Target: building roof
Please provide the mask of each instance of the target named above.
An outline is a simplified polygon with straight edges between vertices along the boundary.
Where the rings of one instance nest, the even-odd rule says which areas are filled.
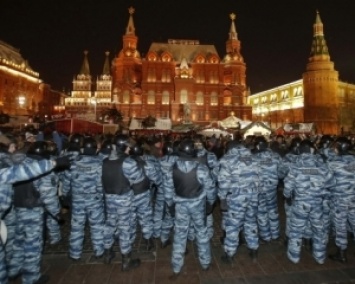
[[[201,44],[197,41],[189,40],[169,40],[169,43],[158,43],[156,42],[152,43],[149,49],[149,52],[154,52],[158,54],[162,54],[163,52],[167,52],[171,54],[173,58],[176,62],[182,62],[185,58],[188,63],[192,63],[194,59],[195,59],[197,55],[202,55],[206,57],[211,55],[215,55],[220,58],[216,49],[214,45],[205,45]]]
[[[27,69],[27,71],[33,71],[26,60],[21,56],[20,51],[21,50],[17,49],[10,45],[0,40],[0,61],[5,60],[7,61],[15,64],[23,69]]]

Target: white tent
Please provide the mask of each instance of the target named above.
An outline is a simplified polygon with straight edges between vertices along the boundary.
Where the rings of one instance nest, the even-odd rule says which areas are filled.
[[[214,135],[217,137],[218,137],[222,134],[223,136],[230,135],[231,135],[231,134],[224,130],[223,130],[216,128],[209,128],[198,132],[198,134],[204,135],[205,136],[210,137]]]
[[[250,135],[263,135],[263,136],[271,134],[272,130],[268,125],[263,122],[251,122],[249,125],[241,129],[244,133],[244,137],[246,137]]]

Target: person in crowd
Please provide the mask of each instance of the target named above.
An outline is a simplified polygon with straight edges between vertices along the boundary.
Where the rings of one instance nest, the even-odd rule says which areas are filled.
[[[175,141],[174,143],[170,142],[165,142],[162,149],[163,157],[159,159],[162,178],[162,185],[158,189],[156,196],[155,202],[154,215],[153,219],[154,221],[154,237],[158,238],[160,237],[161,244],[161,248],[165,248],[171,244],[170,233],[174,225],[174,217],[171,213],[165,199],[166,190],[169,188],[169,180],[167,177],[173,165],[178,158],[177,152],[177,148],[180,141]]]
[[[220,159],[220,169],[218,177],[218,183],[219,187],[218,196],[220,200],[220,208],[223,213],[226,235],[223,246],[225,254],[221,258],[224,263],[231,264],[239,243],[239,232],[243,229],[249,253],[253,261],[257,261],[257,256],[259,244],[257,220],[257,213],[259,189],[258,165],[255,158],[249,149],[243,144],[238,141],[232,140],[227,145],[227,153]]]
[[[140,143],[136,143],[130,150],[130,155],[129,159],[133,159],[136,163],[138,168],[141,169],[144,175],[144,179],[140,182],[132,185],[134,196],[132,206],[132,223],[131,227],[133,230],[131,241],[133,245],[136,234],[135,235],[136,221],[138,219],[142,232],[144,242],[148,251],[154,247],[153,238],[153,213],[151,189],[153,185],[160,187],[162,182],[161,174],[159,166],[155,157],[144,153],[143,147]]]
[[[333,172],[335,177],[336,183],[331,189],[331,199],[334,209],[334,219],[333,223],[335,228],[335,243],[337,247],[337,251],[329,255],[330,259],[343,263],[347,262],[347,257],[346,252],[348,245],[348,230],[347,223],[350,224],[349,228],[354,235],[355,231],[355,159],[354,155],[349,154],[351,143],[349,139],[345,137],[338,137],[335,142],[335,148],[336,156],[331,159],[328,163],[329,167]]]
[[[196,161],[196,151],[194,141],[189,139],[180,142],[179,151],[179,156],[171,168],[169,173],[164,177],[167,179],[166,186],[165,198],[170,211],[175,216],[174,225],[174,236],[172,256],[173,279],[176,279],[179,275],[183,266],[188,232],[190,221],[194,226],[195,234],[198,251],[199,262],[205,271],[209,268],[211,261],[211,251],[210,242],[207,234],[206,217],[212,209],[216,198],[216,187],[211,177],[209,169],[204,165]]]
[[[88,137],[83,140],[81,155],[76,156],[73,162],[70,169],[64,172],[63,185],[63,196],[71,195],[71,227],[69,243],[69,258],[76,262],[81,259],[84,237],[84,231],[86,220],[88,220],[90,227],[91,237],[94,253],[94,257],[99,258],[103,256],[104,252],[103,238],[104,218],[103,187],[102,189],[102,163],[101,159],[97,154],[97,144],[94,138]]]
[[[279,180],[283,178],[281,169],[282,165],[282,161],[280,156],[269,149],[265,137],[261,136],[257,136],[254,140],[254,154],[258,164],[258,174],[260,182],[259,185],[259,195],[257,216],[260,241],[263,241],[267,243],[271,241],[277,241],[280,237],[280,224],[277,199],[277,188]]]
[[[34,283],[39,284],[48,282],[49,278],[47,275],[41,275],[40,270],[40,264],[42,249],[43,211],[43,204],[47,201],[45,194],[41,195],[40,187],[34,187],[32,186],[18,190],[15,188],[13,193],[11,185],[17,182],[23,182],[40,176],[40,178],[32,181],[38,184],[46,177],[42,175],[49,172],[56,167],[68,167],[71,160],[67,157],[62,157],[54,160],[41,159],[37,160],[29,159],[25,162],[13,163],[12,166],[3,164],[5,166],[0,169],[0,182],[2,185],[0,189],[0,215],[4,214],[11,204],[12,197],[14,200],[14,205],[16,213],[16,238],[13,243],[13,252],[10,258],[5,256],[4,249],[4,245],[0,243],[0,283],[8,283],[7,277],[16,278],[21,272],[22,276],[22,283]],[[7,272],[6,268],[5,259],[8,263],[9,268]],[[31,180],[28,184],[33,184]],[[19,256],[21,260],[16,260]]]
[[[308,222],[312,230],[312,246],[313,256],[317,263],[323,264],[326,257],[326,251],[327,237],[323,219],[323,200],[329,193],[329,189],[335,185],[335,181],[334,176],[325,163],[316,157],[315,152],[315,148],[313,144],[310,140],[306,139],[300,143],[299,150],[300,154],[294,163],[290,165],[289,171],[284,180],[284,195],[288,204],[292,204],[289,224],[290,228],[288,245],[287,250],[287,255],[290,261],[297,264],[300,260],[300,256],[302,244],[302,238]]]
[[[112,151],[110,156],[103,161],[102,172],[103,187],[105,195],[106,213],[106,221],[104,231],[104,262],[109,264],[115,255],[113,248],[116,232],[118,233],[120,250],[122,255],[122,271],[127,271],[136,268],[140,265],[140,258],[132,258],[132,245],[131,241],[132,231],[136,228],[131,228],[132,222],[132,207],[134,195],[132,185],[140,183],[144,180],[144,174],[142,169],[138,167],[136,162],[132,159],[128,159],[129,152],[131,147],[128,136],[123,134],[118,134],[114,139],[114,145],[116,151]]]

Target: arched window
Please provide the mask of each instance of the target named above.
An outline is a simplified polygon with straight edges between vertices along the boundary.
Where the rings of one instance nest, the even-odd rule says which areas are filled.
[[[212,105],[218,105],[218,96],[216,92],[212,92],[211,94],[211,98],[210,103]]]
[[[130,101],[129,91],[127,90],[126,89],[123,93],[123,102],[124,104],[128,104]]]
[[[196,98],[196,104],[199,105],[203,105],[204,103],[204,97],[202,92],[200,90],[198,93],[197,91]]]
[[[147,101],[148,104],[155,104],[155,92],[151,90],[151,91],[148,92]]]
[[[162,96],[162,104],[164,105],[168,105],[170,101],[170,95],[168,91],[163,91]]]
[[[187,90],[181,90],[180,95],[180,103],[183,104],[187,103],[187,101],[188,95]]]

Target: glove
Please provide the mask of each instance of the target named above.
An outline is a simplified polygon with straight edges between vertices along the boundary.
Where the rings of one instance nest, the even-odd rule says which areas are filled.
[[[71,206],[71,198],[70,194],[69,196],[62,195],[60,196],[59,197],[59,201],[61,205],[61,207],[66,208],[70,208]]]
[[[220,202],[220,209],[223,213],[224,212],[228,211],[228,207],[226,199],[221,199]]]
[[[72,161],[69,156],[62,156],[64,157],[60,157],[54,160],[56,165],[55,167],[58,168],[69,168],[70,166],[70,162]]]
[[[60,214],[59,213],[56,217],[57,223],[58,221],[59,226],[63,226],[65,224],[65,220],[62,218]]]
[[[212,214],[214,208],[214,204],[210,204],[207,200],[206,202],[206,215],[208,215]]]
[[[175,204],[173,204],[169,206],[168,204],[168,211],[171,217],[175,217]]]
[[[293,205],[292,204],[292,198],[290,197],[286,198],[285,197],[286,204],[289,206]]]

